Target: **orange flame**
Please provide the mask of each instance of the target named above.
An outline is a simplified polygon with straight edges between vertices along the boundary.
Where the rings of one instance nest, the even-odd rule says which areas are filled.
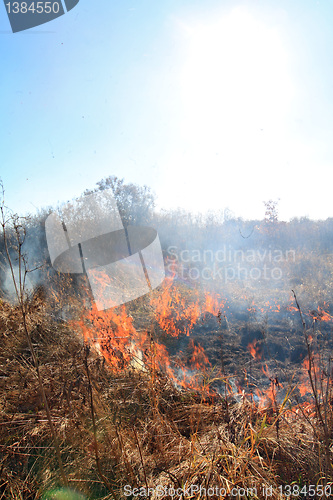
[[[177,386],[198,391],[204,396],[212,394],[211,389],[204,384],[203,380],[206,371],[211,368],[211,364],[202,346],[191,339],[187,348],[187,354],[179,353],[177,359],[171,359],[166,347],[151,337],[147,331],[140,332],[133,326],[133,319],[126,311],[126,305],[98,312],[95,304],[91,309],[85,312],[79,321],[72,322],[73,326],[81,331],[85,341],[92,343],[113,370],[120,371],[132,366],[137,359],[144,370],[162,370]],[[150,303],[154,312],[154,317],[163,332],[175,338],[181,335],[190,335],[197,321],[207,314],[211,314],[220,320],[222,311],[228,308],[225,301],[217,295],[199,293],[197,289],[185,290],[174,281],[174,276],[166,278],[158,293],[151,294]],[[276,404],[277,391],[281,386],[276,377],[271,376],[266,363],[262,368],[262,372],[270,379],[270,387],[265,391],[256,390],[258,401],[258,407],[262,408]],[[265,302],[263,307],[258,307],[253,300],[248,310],[252,312],[279,312],[282,307],[274,300]],[[303,364],[304,374],[298,387],[302,397],[311,392],[311,387],[308,378],[309,363],[306,359]],[[323,307],[318,307],[318,311],[308,312],[312,317],[321,321],[329,321],[333,318],[328,314],[328,304],[324,303]],[[261,344],[256,339],[247,346],[253,359],[262,360]],[[236,382],[236,389],[228,386],[227,391],[236,392],[244,398],[245,392]],[[106,277],[100,276],[100,282],[101,288],[110,285]],[[320,376],[319,363],[314,363],[311,368],[315,370],[316,377]],[[286,308],[290,311],[299,311],[291,304]]]
[[[151,303],[154,309],[155,317],[159,325],[164,332],[173,337],[178,337],[183,334],[188,336],[202,314],[210,313],[217,316],[226,303],[217,297],[206,293],[201,306],[199,305],[200,301],[199,291],[192,290],[186,294],[182,294],[180,287],[176,285],[172,278],[166,278],[162,288],[162,292],[158,295],[152,296]]]
[[[256,360],[260,360],[262,356],[261,351],[260,353],[261,348],[260,344],[257,343],[257,339],[256,339],[251,343],[249,343],[247,347],[249,350],[252,357]]]

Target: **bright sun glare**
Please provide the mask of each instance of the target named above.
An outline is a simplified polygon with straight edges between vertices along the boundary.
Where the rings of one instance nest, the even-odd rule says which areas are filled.
[[[277,30],[265,25],[242,8],[236,8],[228,15],[207,24],[187,25],[180,23],[187,45],[187,56],[181,74],[182,109],[178,149],[174,156],[168,159],[169,168],[177,177],[178,184],[168,191],[169,205],[171,195],[175,206],[182,205],[194,210],[217,209],[227,206],[244,215],[244,210],[250,201],[255,210],[263,210],[262,200],[278,194],[279,186],[272,183],[267,176],[267,168],[280,168],[284,160],[276,144],[288,149],[286,129],[288,111],[294,91],[288,68],[288,55]],[[258,196],[258,204],[253,202]],[[184,184],[187,188],[184,194]]]
[[[248,133],[255,132],[267,125],[278,128],[284,120],[292,95],[292,87],[288,75],[287,56],[277,32],[263,25],[241,9],[236,9],[228,16],[208,26],[197,26],[190,29],[189,56],[182,75],[183,98],[185,111],[184,133],[192,137],[199,134],[207,140],[220,142],[226,134],[231,138],[235,132]]]

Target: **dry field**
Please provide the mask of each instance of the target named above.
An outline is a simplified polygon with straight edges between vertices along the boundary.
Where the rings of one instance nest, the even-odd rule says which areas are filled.
[[[235,296],[233,301],[187,289],[169,278],[160,290],[124,307],[99,313],[93,306],[82,309],[80,300],[73,295],[70,307],[64,305],[68,299],[59,286],[52,292],[40,289],[19,305],[10,305],[3,299],[0,304],[0,409],[0,478],[0,499],[62,499],[185,498],[283,499],[291,493],[293,498],[329,498],[332,481],[332,379],[329,344],[331,321],[329,310],[303,311],[304,326],[293,296],[284,309],[273,303],[256,306],[252,300]]]

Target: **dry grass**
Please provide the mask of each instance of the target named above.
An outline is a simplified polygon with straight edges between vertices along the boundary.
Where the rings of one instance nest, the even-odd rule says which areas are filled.
[[[151,488],[162,487],[185,488],[184,498],[205,498],[204,491],[216,487],[225,489],[227,498],[264,498],[263,485],[272,487],[272,499],[282,498],[278,486],[295,482],[299,485],[325,483],[333,479],[329,476],[323,477],[323,439],[315,416],[310,417],[288,406],[288,400],[274,409],[259,410],[245,399],[237,403],[231,398],[227,406],[222,397],[204,401],[195,393],[177,389],[166,376],[153,370],[143,372],[128,369],[120,373],[112,372],[97,353],[86,349],[80,336],[63,323],[51,319],[42,298],[37,296],[30,303],[27,318],[31,338],[37,354],[53,422],[60,444],[62,461],[69,486],[90,499],[125,498],[124,486]],[[0,499],[38,499],[51,489],[61,484],[58,464],[27,342],[22,328],[19,309],[1,301],[0,306],[0,452]],[[245,496],[228,494],[235,488],[253,489]],[[151,491],[150,498],[172,498],[172,491],[163,497]],[[47,495],[43,498],[71,498]],[[224,495],[214,495],[209,498],[224,498]],[[197,488],[190,494],[190,486]]]

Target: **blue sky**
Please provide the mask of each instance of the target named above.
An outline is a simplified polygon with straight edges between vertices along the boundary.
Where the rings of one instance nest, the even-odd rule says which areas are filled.
[[[150,186],[156,194],[158,207],[169,208],[181,207],[195,211],[217,210],[229,207],[237,216],[261,218],[264,214],[263,200],[280,198],[280,214],[282,219],[306,215],[316,219],[333,216],[331,193],[333,158],[333,3],[329,1],[301,0],[286,1],[166,0],[80,0],[79,4],[67,14],[42,26],[15,34],[11,33],[4,5],[0,5],[0,53],[1,57],[0,100],[0,175],[5,185],[7,205],[21,213],[72,199],[107,175],[117,175],[126,181]]]

